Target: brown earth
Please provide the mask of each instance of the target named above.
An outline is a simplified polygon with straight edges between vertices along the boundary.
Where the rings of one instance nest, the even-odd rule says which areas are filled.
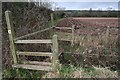
[[[95,18],[91,17],[92,18],[88,17],[84,17],[86,18],[82,17],[75,18],[73,17],[69,17],[71,18],[66,18],[58,23],[57,26],[58,27],[72,27],[70,26],[75,25],[75,32],[80,35],[90,34],[93,35],[104,34],[106,32],[106,28],[109,27],[110,27],[110,34],[114,34],[117,35],[118,33],[118,18],[113,18],[115,17],[111,18],[99,18],[93,17]]]

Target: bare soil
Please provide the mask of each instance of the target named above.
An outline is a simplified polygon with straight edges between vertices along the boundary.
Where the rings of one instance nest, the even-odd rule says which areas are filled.
[[[58,27],[72,27],[70,26],[75,25],[75,32],[80,35],[91,34],[91,35],[95,35],[104,34],[105,33],[107,28],[110,27],[110,34],[112,34],[117,35],[118,33],[118,18],[113,18],[115,17],[111,18],[107,18],[103,17],[104,18],[98,17],[99,18],[95,17],[69,17],[71,18],[66,18],[58,23],[57,26]],[[63,30],[66,32],[68,31]]]

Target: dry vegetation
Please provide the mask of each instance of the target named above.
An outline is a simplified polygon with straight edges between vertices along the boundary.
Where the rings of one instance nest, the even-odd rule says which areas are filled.
[[[73,50],[74,50],[72,56],[73,54],[73,63],[76,63],[77,67],[78,65],[84,68],[86,67],[89,68],[96,66],[96,72],[95,72],[97,75],[97,71],[99,75],[94,76],[94,77],[98,77],[102,76],[104,77],[109,74],[106,73],[110,71],[115,71],[117,70],[118,60],[118,18],[67,18],[62,21],[60,21],[57,25],[57,26],[62,27],[72,27],[70,26],[75,25],[75,40]],[[66,38],[71,39],[71,31],[65,30],[54,29],[59,36],[59,40],[60,38],[64,39]],[[71,48],[67,46],[71,43],[67,42],[66,44],[63,44],[60,50],[62,50],[63,51],[59,51],[64,53],[64,56],[68,57],[68,53],[66,56],[65,53],[67,51],[71,51],[68,49],[72,49]],[[65,58],[67,65],[68,63],[70,58]],[[91,77],[93,73],[94,72],[91,72],[91,76],[87,75],[89,77]],[[100,73],[99,71],[100,69]],[[104,74],[101,74],[102,73]]]

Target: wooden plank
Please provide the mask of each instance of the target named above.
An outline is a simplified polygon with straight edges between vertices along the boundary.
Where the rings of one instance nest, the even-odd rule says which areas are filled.
[[[48,52],[21,52],[17,51],[17,55],[21,55],[32,56],[52,56],[52,53]]]
[[[14,43],[25,43],[23,44],[32,43],[52,43],[52,40],[18,40]]]
[[[56,33],[59,37],[59,35],[64,36],[72,36],[72,33],[64,32],[57,32],[56,30],[55,35]]]
[[[63,38],[59,38],[58,40],[70,42],[73,41],[71,39]]]
[[[74,38],[74,42],[76,42],[80,40],[82,39],[80,38],[84,37],[76,34],[75,35],[75,31],[74,34],[65,32],[56,32],[54,33],[58,35],[58,40],[67,41],[72,41]],[[71,36],[74,35],[74,37]]]
[[[52,50],[53,52],[52,65],[53,71],[55,71],[55,73],[58,69],[58,42],[57,35],[53,35],[53,36],[52,40],[53,44]]]
[[[49,62],[45,62],[33,61],[22,61],[22,63],[27,64],[31,64],[38,65],[47,66],[51,66],[53,64]]]
[[[72,28],[70,27],[54,27],[57,29],[67,29],[70,30],[68,29],[72,30]]]
[[[71,33],[67,33],[63,32],[64,33],[60,32],[55,32],[58,36],[58,40],[68,41],[72,41],[72,34]]]
[[[28,34],[24,35],[20,37],[15,38],[14,40],[17,40],[22,39],[27,37],[32,36],[39,33],[49,30],[54,28],[55,26],[48,28],[35,32]]]
[[[17,58],[16,51],[16,47],[14,43],[15,34],[14,33],[13,24],[11,11],[5,11],[6,20],[7,24],[8,31],[10,43],[10,48],[11,50],[14,63],[15,64],[17,64],[18,63]]]
[[[67,41],[72,41],[72,33],[60,32],[55,32],[58,36],[58,40]]]
[[[48,66],[44,66],[32,65],[19,64],[15,65],[17,64],[13,64],[12,67],[16,68],[20,68],[33,70],[39,70],[48,71],[52,71],[52,67]]]

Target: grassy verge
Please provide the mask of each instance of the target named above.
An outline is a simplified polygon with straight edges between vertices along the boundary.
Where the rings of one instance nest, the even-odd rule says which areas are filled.
[[[32,71],[24,69],[19,69],[18,73],[16,70],[17,69],[10,68],[12,69],[7,69],[3,71],[3,73],[2,77],[5,78],[41,78],[43,76],[41,74],[43,73],[40,71]]]
[[[96,68],[98,67],[90,68],[84,68],[76,67],[72,65],[66,66],[62,65],[60,69],[59,70],[59,77],[57,74],[57,78],[117,78],[118,76],[117,72],[115,71],[111,71],[105,68]],[[55,74],[57,73],[48,73],[46,76],[46,78],[56,78]]]
[[[116,78],[118,77],[118,73],[115,71],[111,71],[105,68],[96,68],[98,67],[90,68],[84,68],[76,67],[72,65],[67,65],[69,66],[62,65],[60,69],[59,68],[59,73],[46,72],[38,71],[31,71],[23,69],[19,69],[19,73],[17,73],[15,69],[4,70],[3,74],[3,78],[30,78],[28,79],[33,78]]]

